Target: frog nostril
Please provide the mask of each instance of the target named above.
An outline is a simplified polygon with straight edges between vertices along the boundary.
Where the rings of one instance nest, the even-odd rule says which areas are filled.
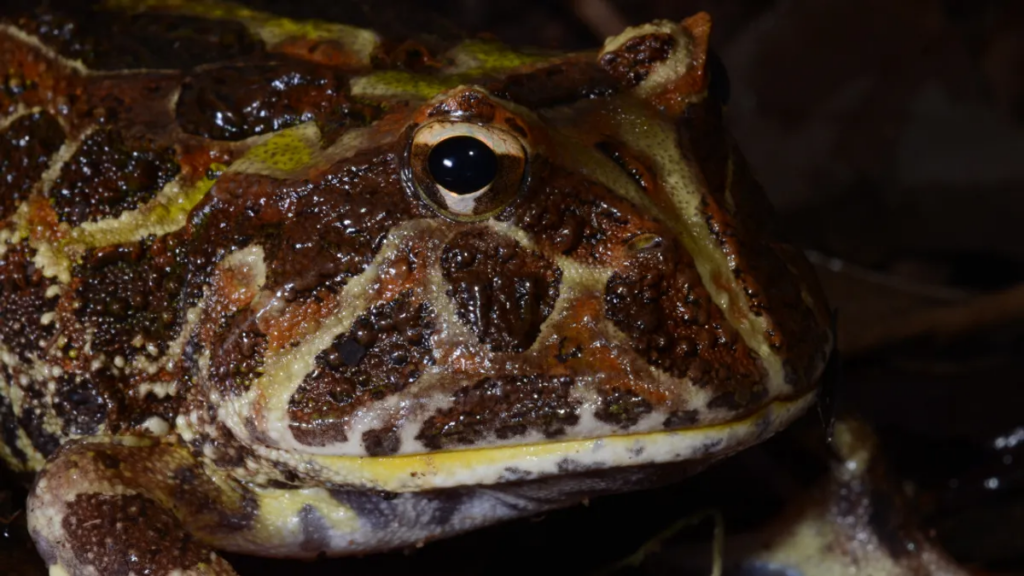
[[[659,235],[651,233],[641,234],[630,239],[627,243],[627,247],[631,252],[635,252],[658,249],[662,247],[664,243],[663,238]]]

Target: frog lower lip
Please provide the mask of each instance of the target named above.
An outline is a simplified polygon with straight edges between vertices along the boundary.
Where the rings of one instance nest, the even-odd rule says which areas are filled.
[[[715,460],[762,441],[784,428],[806,411],[816,400],[816,390],[795,398],[775,400],[744,419],[708,427],[623,435],[589,439],[392,456],[374,457],[312,455],[303,457],[307,462],[321,469],[329,481],[344,485],[360,485],[393,492],[406,492],[471,485],[489,485],[509,480],[511,471],[517,480],[558,475],[574,470],[591,470],[692,461],[696,463]]]

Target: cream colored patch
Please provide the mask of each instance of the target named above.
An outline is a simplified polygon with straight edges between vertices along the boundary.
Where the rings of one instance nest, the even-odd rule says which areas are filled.
[[[510,238],[525,249],[533,251],[537,251],[537,247],[532,238],[526,231],[521,228],[510,223],[491,219],[482,224],[486,226],[498,234]]]
[[[324,165],[332,165],[337,162],[351,157],[360,152],[373,146],[374,142],[391,139],[394,135],[381,127],[380,123],[375,123],[368,126],[348,129],[328,148],[320,153],[320,162]]]
[[[64,252],[57,250],[50,244],[41,244],[36,247],[36,252],[32,259],[34,265],[41,270],[46,277],[55,279],[62,284],[68,284],[71,280],[71,271],[72,261]]]
[[[22,202],[13,215],[3,222],[4,227],[0,232],[0,239],[3,243],[0,247],[0,254],[3,254],[7,248],[6,244],[14,244],[29,236],[30,230],[28,223],[29,211],[29,202]]]
[[[266,283],[267,271],[265,260],[265,254],[262,246],[254,244],[233,252],[223,259],[218,266],[220,273],[230,271],[230,277],[231,285],[224,287],[229,289],[233,298],[245,305],[253,300]]]
[[[692,44],[690,38],[684,32],[682,27],[677,23],[665,20],[658,20],[649,23],[628,28],[620,34],[607,39],[599,56],[616,51],[631,39],[653,34],[669,34],[675,41],[675,45],[667,59],[655,64],[647,77],[634,88],[637,95],[644,98],[662,92],[676,80],[685,75],[692,63]]]
[[[152,416],[142,423],[142,428],[146,430],[151,434],[155,436],[160,437],[167,435],[170,431],[170,424],[162,418],[157,416]]]

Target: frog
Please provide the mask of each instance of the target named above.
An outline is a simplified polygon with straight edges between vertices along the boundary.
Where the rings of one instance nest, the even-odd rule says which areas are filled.
[[[590,51],[564,52],[509,47],[489,37],[391,36],[357,23],[294,18],[223,0],[57,0],[48,3],[14,2],[0,13],[0,457],[28,486],[28,529],[51,575],[236,574],[222,552],[291,558],[357,555],[407,548],[613,494],[673,483],[772,436],[812,407],[835,342],[828,305],[808,261],[777,227],[770,202],[726,127],[720,77],[709,54],[710,15],[631,26]]]

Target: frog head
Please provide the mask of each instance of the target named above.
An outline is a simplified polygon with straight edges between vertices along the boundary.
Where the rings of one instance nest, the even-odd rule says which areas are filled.
[[[265,138],[221,177],[192,217],[192,234],[219,260],[198,322],[204,353],[196,362],[211,405],[235,436],[273,458],[313,463],[329,481],[401,491],[501,481],[513,469],[519,478],[557,474],[566,467],[609,468],[720,457],[765,438],[789,423],[809,405],[833,344],[824,299],[802,254],[775,236],[768,202],[724,127],[721,104],[709,95],[708,18],[702,14],[678,24],[665,21],[628,29],[596,52],[554,56],[524,55],[473,42],[453,47],[440,68],[426,72],[371,72],[351,79],[352,94],[373,111],[371,120],[330,140],[311,122]]]

